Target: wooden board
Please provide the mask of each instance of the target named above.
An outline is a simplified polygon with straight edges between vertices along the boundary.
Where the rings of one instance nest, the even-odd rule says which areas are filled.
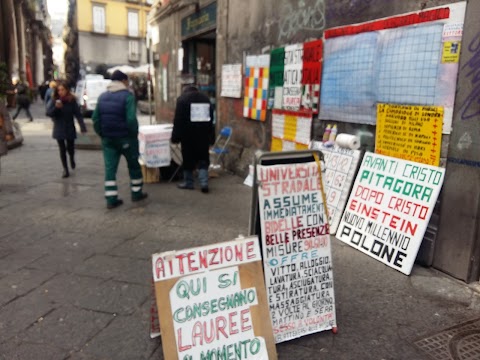
[[[180,251],[152,255],[152,262],[155,284],[155,291],[160,322],[164,355],[166,360],[201,359],[201,354],[213,356],[232,354],[239,349],[246,354],[248,359],[277,359],[272,327],[268,310],[258,238],[254,237],[234,241]],[[198,304],[202,310],[200,315],[191,316],[190,309],[194,309]],[[227,248],[235,249],[234,258],[228,259]],[[166,271],[158,271],[159,260]],[[215,262],[223,257],[223,262],[216,264]],[[214,309],[214,302],[218,311],[204,309]],[[175,263],[182,264],[175,269]],[[167,274],[169,268],[174,270]],[[241,259],[237,256],[243,254]]]

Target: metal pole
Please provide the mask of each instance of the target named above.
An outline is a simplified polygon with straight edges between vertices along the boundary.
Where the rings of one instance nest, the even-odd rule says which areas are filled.
[[[150,125],[152,125],[153,121],[152,120],[152,93],[151,89],[152,83],[152,79],[151,68],[153,67],[152,44],[151,39],[149,39],[148,44],[149,51],[148,52],[149,59],[148,60],[148,80],[147,84],[148,88],[147,90],[148,96],[148,100]]]

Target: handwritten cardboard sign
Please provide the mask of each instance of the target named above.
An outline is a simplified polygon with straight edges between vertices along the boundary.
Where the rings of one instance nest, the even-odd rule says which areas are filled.
[[[258,237],[243,239],[179,251],[156,254],[152,256],[152,266],[161,331],[164,356],[166,360],[237,359],[277,359],[271,323],[265,320],[269,318],[265,288],[262,275],[261,258]]]
[[[393,268],[409,276],[443,182],[445,169],[441,168],[366,152],[358,173],[336,235],[338,239]]]
[[[331,248],[328,223],[320,190],[319,171],[316,162],[294,164],[263,166],[258,164],[257,171],[260,215],[262,238],[262,248],[268,299],[275,338],[277,343],[336,327]]]
[[[309,148],[321,150],[324,156],[325,170],[324,182],[329,214],[330,233],[335,235],[348,198],[350,189],[353,183],[355,174],[360,158],[361,151],[338,147],[337,145],[330,147],[324,146],[322,142],[312,141]]]

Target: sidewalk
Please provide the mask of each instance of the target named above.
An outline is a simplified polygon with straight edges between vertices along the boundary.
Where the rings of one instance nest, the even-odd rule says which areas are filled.
[[[100,151],[77,150],[77,168],[69,179],[61,179],[62,170],[55,141],[51,137],[51,121],[43,116],[41,103],[34,105],[35,122],[29,123],[23,118],[16,119],[23,125],[24,145],[11,151],[3,159],[0,187],[0,359],[36,360],[163,359],[160,339],[151,340],[149,336],[151,296],[151,254],[230,240],[247,233],[250,207],[251,189],[243,184],[243,179],[226,174],[211,180],[211,193],[178,190],[173,182],[145,185],[150,198],[135,205],[129,201],[128,177],[125,162],[121,162],[118,176],[120,194],[126,203],[115,210],[106,210],[103,195],[103,159]],[[451,327],[480,317],[480,292],[437,271],[416,266],[411,276],[406,276],[332,239],[338,333],[323,332],[277,345],[278,359],[391,360],[443,359],[435,349],[449,344],[436,345],[429,356],[419,348],[420,341]],[[457,341],[458,348],[469,342],[478,349],[480,345],[465,337],[465,342]],[[463,357],[460,359],[476,359],[480,357]]]

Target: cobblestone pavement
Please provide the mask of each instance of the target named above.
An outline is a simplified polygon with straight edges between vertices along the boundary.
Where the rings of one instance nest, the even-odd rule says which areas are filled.
[[[161,340],[149,338],[150,308],[152,303],[150,255],[154,253],[230,240],[248,231],[251,191],[239,177],[223,174],[211,181],[211,194],[178,190],[173,183],[163,182],[144,186],[150,197],[142,203],[130,203],[126,165],[123,160],[119,169],[120,193],[126,204],[114,210],[106,210],[103,196],[103,159],[100,151],[77,150],[77,168],[69,179],[61,179],[62,170],[55,141],[51,137],[51,121],[45,117],[41,103],[33,106],[35,120],[32,124],[19,117],[25,139],[23,146],[10,151],[2,160],[2,172],[0,176],[0,360],[34,360],[163,359]],[[480,316],[480,302],[477,290],[433,270],[415,267],[411,276],[407,277],[333,240],[336,309],[339,333],[323,332],[277,345],[279,359],[428,359],[413,343],[443,329]],[[141,121],[148,123],[148,116]]]

